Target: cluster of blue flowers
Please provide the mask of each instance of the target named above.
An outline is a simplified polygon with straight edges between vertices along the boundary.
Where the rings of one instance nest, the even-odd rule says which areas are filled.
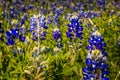
[[[32,33],[33,37],[32,39],[35,41],[39,38],[40,40],[44,40],[46,36],[46,31],[44,30],[48,28],[47,24],[46,26],[45,18],[46,20],[45,16],[44,16],[40,14],[38,15],[34,15],[30,20],[30,32]],[[38,38],[38,36],[39,36],[39,37]]]
[[[100,9],[102,6],[105,10],[105,6],[106,0],[96,0],[98,5],[98,9]]]
[[[24,42],[26,38],[26,37],[21,34],[20,35],[18,29],[10,29],[10,31],[6,31],[6,36],[7,40],[6,45],[14,45],[16,43],[16,39],[19,38],[20,41]]]
[[[47,24],[51,24],[53,22],[53,18],[52,15],[49,15],[47,19],[48,20]]]
[[[89,11],[83,11],[81,10],[78,17],[81,18],[93,18],[101,16],[101,13],[95,12],[91,11],[93,12]]]
[[[53,33],[53,39],[56,40],[60,39],[61,37],[61,35],[59,29],[55,29]]]
[[[82,39],[82,32],[83,34],[82,30],[83,32],[82,22],[79,22],[79,20],[77,16],[72,16],[70,19],[70,23],[68,25],[68,31],[66,33],[68,38],[72,39],[73,37],[76,38]]]
[[[88,41],[90,45],[88,47],[87,45],[87,50],[88,48],[89,52],[86,59],[86,66],[88,67],[84,68],[83,69],[84,80],[108,80],[110,79],[105,76],[110,73],[109,72],[107,69],[108,65],[107,60],[107,56],[106,58],[107,54],[107,52],[106,54],[104,47],[107,45],[104,43],[104,39],[102,38],[100,33],[99,33],[97,30],[93,32],[92,35],[88,40]]]
[[[64,8],[58,8],[57,10],[56,8],[54,12],[53,10],[54,16],[54,22],[58,25],[56,26],[60,27],[60,20],[59,20],[61,13],[62,15],[63,9]]]
[[[15,18],[19,18],[19,16],[23,13],[27,12],[29,10],[34,8],[34,6],[30,4],[28,5],[26,5],[26,2],[22,0],[14,0],[10,1],[12,0],[8,1],[2,0],[1,3],[2,7],[4,11],[3,10],[2,16],[3,14],[3,18],[7,18],[8,20],[11,19]],[[6,10],[4,10],[4,9],[5,9]]]
[[[104,43],[104,39],[102,37],[101,39],[101,34],[95,30],[92,34],[91,36],[92,37],[88,39],[88,43],[89,41],[90,45],[86,47],[88,50],[92,50],[97,49],[102,51],[102,54],[106,56],[107,54],[105,51],[104,47],[106,46],[106,43]],[[97,34],[98,34],[98,36],[94,36]]]
[[[61,45],[61,37],[60,30],[59,29],[55,29],[53,32],[53,38],[57,43],[57,47],[59,47],[60,49]]]
[[[44,8],[44,5],[47,4],[47,1],[41,0],[43,1],[34,0],[30,0],[30,2],[29,6],[28,4],[26,5],[25,1],[21,0],[17,0],[9,1],[0,0],[0,1],[2,4],[3,9],[5,9],[3,16],[5,16],[11,20],[14,18],[16,19],[19,16],[23,14],[20,12],[26,13],[27,11],[28,10],[33,8],[32,4],[31,3],[36,4],[37,7],[36,8],[40,9],[43,14],[47,13],[48,12],[53,13],[52,17],[51,14],[48,18],[49,23],[53,23],[52,18],[54,18],[55,23],[60,24],[60,23],[59,19],[61,14],[63,13],[63,10],[72,10],[72,12],[77,12],[79,11],[78,17],[76,16],[72,16],[70,19],[70,24],[68,24],[68,30],[66,33],[67,37],[71,39],[76,38],[82,39],[82,35],[83,31],[82,22],[79,21],[79,18],[93,18],[102,15],[101,13],[96,12],[92,11],[94,7],[94,1],[92,0],[87,0],[85,1],[91,4],[89,5],[86,4],[88,3],[82,3],[82,1],[77,2],[73,3],[75,2],[73,0],[63,1],[56,2],[52,4],[51,5],[50,9],[48,9],[48,10]],[[106,64],[106,60],[107,52],[106,54],[104,47],[107,45],[104,43],[104,39],[101,36],[99,32],[95,31],[96,32],[93,32],[91,36],[88,40],[88,41],[90,44],[91,45],[87,46],[87,50],[89,50],[89,53],[87,57],[86,62],[87,68],[83,68],[84,79],[92,79],[90,78],[99,79],[109,79],[104,75],[108,74],[108,71],[106,71],[106,66],[107,68],[108,64]],[[30,31],[32,34],[32,39],[36,41],[37,39],[44,40],[46,36],[46,32],[47,33],[45,29],[49,28],[48,27],[46,24],[46,19],[43,15],[39,15],[41,14],[33,16],[30,20]],[[21,23],[14,25],[10,25],[16,27],[9,30],[11,31],[6,31],[6,37],[7,41],[6,44],[9,45],[14,45],[16,42],[17,37],[20,41],[24,42],[26,38],[24,35],[26,29],[24,25],[25,21],[28,18],[27,15],[24,15],[19,22]],[[60,30],[58,29],[53,31],[53,39],[57,42],[57,46],[60,46],[61,44],[61,37]],[[100,8],[102,7],[105,8],[106,1],[104,0],[96,0],[99,9]],[[4,29],[2,28],[2,24],[0,21],[0,34],[3,33],[4,33]],[[39,6],[35,3],[40,2],[40,5],[43,7],[38,8]],[[85,11],[86,6],[88,8],[89,6],[90,11]],[[114,14],[115,11],[113,9],[110,13],[111,15]],[[63,6],[58,8],[58,6],[57,6],[59,2],[60,2],[59,6]],[[97,71],[98,68],[102,69],[99,71]],[[67,15],[68,14],[67,11],[64,11]],[[11,5],[12,3],[12,7]]]

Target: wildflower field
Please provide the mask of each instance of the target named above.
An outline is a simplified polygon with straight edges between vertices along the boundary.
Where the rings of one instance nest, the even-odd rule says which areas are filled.
[[[0,80],[120,80],[120,0],[0,0]]]

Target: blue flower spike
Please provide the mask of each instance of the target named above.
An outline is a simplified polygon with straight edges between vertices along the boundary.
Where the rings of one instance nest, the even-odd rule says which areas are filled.
[[[80,21],[79,20],[77,16],[75,15],[71,17],[70,18],[70,23],[68,25],[68,31],[66,33],[67,37],[71,39],[76,38],[82,39],[82,34],[83,34],[82,30],[83,32],[82,22]]]
[[[104,48],[106,45],[104,42],[104,38],[103,40],[102,35],[97,31],[99,30],[94,30],[91,35],[92,36],[88,39],[89,45],[88,47],[87,45],[88,54],[86,58],[86,66],[88,67],[84,68],[83,69],[83,80],[108,80],[110,79],[105,76],[110,73],[109,72],[107,69],[108,66],[107,61],[107,53],[106,53]]]
[[[36,15],[35,14],[32,18],[31,16],[30,23],[30,32],[32,33],[32,37],[33,41],[39,40],[37,39],[39,38],[41,40],[45,40],[46,38],[46,30],[48,27],[46,23],[46,19],[44,15],[40,14]]]
[[[57,27],[55,30],[54,28],[53,34],[53,38],[57,43],[57,47],[60,48],[61,46],[61,34],[59,29]]]
[[[57,40],[61,38],[60,30],[58,29],[54,29],[53,34],[53,39],[56,40]]]

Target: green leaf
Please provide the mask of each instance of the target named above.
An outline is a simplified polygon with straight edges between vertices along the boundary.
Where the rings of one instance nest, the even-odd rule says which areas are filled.
[[[73,74],[73,68],[72,67],[68,67],[62,70],[64,71],[60,74],[64,74],[65,76],[69,76]]]

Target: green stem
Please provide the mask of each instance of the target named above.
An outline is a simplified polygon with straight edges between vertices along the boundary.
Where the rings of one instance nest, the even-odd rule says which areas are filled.
[[[88,21],[94,26],[92,27],[96,27],[96,26],[90,18],[88,18]]]
[[[119,75],[120,71],[119,71],[116,76],[115,80],[117,80],[117,78]]]

